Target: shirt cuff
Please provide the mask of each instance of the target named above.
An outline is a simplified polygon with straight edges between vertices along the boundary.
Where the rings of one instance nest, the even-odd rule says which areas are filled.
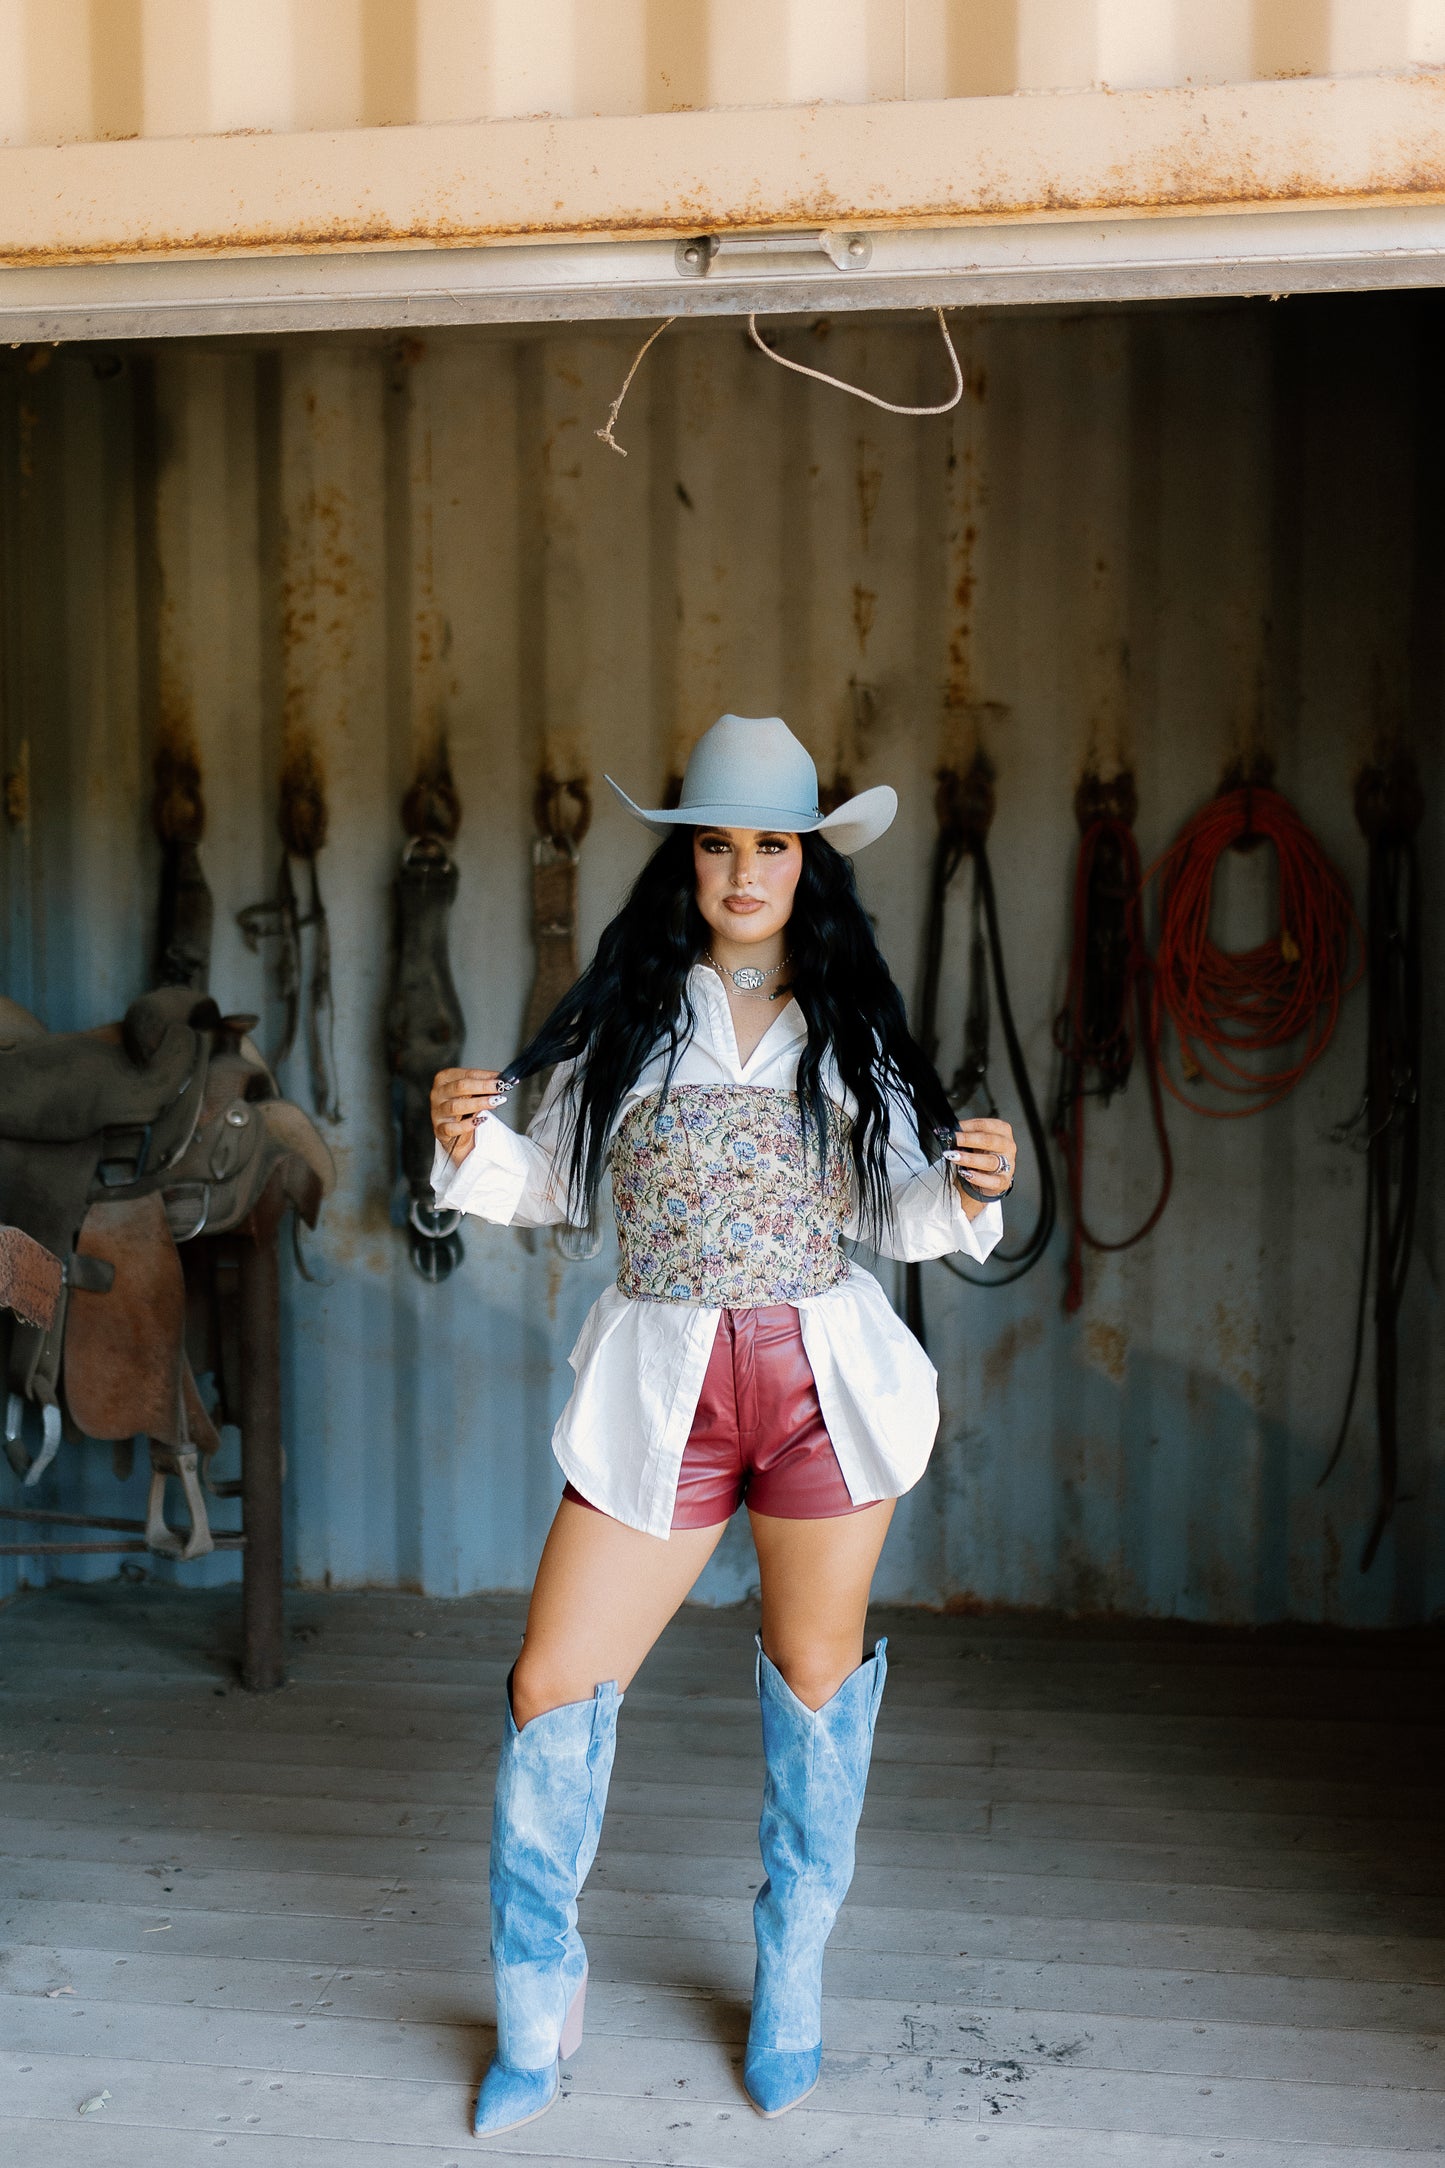
[[[461,1162],[451,1162],[439,1142],[435,1149],[431,1181],[438,1209],[463,1211],[502,1224],[510,1224],[520,1203],[531,1168],[525,1141],[490,1114],[476,1129],[472,1149]]]
[[[984,1262],[1002,1238],[1003,1225],[1001,1205],[997,1200],[986,1203],[976,1217],[970,1218],[948,1160],[940,1159],[929,1171],[928,1180],[935,1185],[935,1209],[940,1230],[948,1228],[947,1250],[965,1255],[980,1263]],[[942,1244],[936,1254],[947,1254]]]
[[[957,1209],[961,1225],[961,1237],[958,1248],[979,1262],[984,1262],[1001,1240],[1003,1229],[1003,1218],[1001,1204],[998,1200],[990,1200],[975,1217],[970,1219],[956,1195],[956,1184],[953,1184]]]

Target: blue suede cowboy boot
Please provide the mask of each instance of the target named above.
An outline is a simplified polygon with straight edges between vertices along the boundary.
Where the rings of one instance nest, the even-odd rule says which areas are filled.
[[[753,1906],[757,1953],[753,2004],[744,2067],[745,2086],[755,2106],[766,2118],[781,2115],[804,2098],[819,2081],[822,2044],[822,1976],[824,1947],[853,1876],[856,1828],[862,1808],[876,1718],[886,1675],[886,1640],[880,1639],[871,1658],[858,1667],[820,1710],[813,1712],[795,1696],[758,1641],[757,1676],[766,1766],[760,1845],[766,1876]]]
[[[539,1715],[519,1731],[513,1718],[509,1678],[490,1850],[491,1948],[497,2007],[497,2052],[480,2088],[473,2125],[477,2136],[509,2131],[540,2116],[558,2096],[558,2062],[574,2054],[581,2042],[587,1963],[577,1924],[577,1897],[597,1850],[614,1754],[620,1694],[614,1682],[598,1686],[591,1701],[568,1704]]]

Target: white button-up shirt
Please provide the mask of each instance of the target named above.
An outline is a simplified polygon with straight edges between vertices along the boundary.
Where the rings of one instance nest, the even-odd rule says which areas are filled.
[[[662,1537],[670,1532],[679,1472],[721,1313],[704,1305],[629,1298],[613,1285],[592,1306],[570,1358],[576,1385],[553,1431],[553,1450],[567,1478],[593,1505],[631,1527]],[[928,1463],[938,1424],[936,1372],[870,1272],[851,1261],[845,1281],[796,1305],[821,1411],[852,1502],[859,1504],[900,1495],[918,1481]],[[432,1175],[437,1204],[505,1224],[535,1226],[565,1222],[571,1130],[563,1097],[569,1069],[561,1065],[526,1136],[486,1117],[465,1160],[452,1164],[439,1147]],[[882,1255],[920,1261],[959,1251],[981,1263],[1002,1237],[1002,1208],[992,1202],[970,1221],[945,1163],[930,1167],[916,1137],[911,1108],[895,1101],[890,1127],[889,1176],[894,1221],[880,1239]],[[745,1062],[740,1061],[727,998],[715,972],[697,965],[688,983],[697,1024],[675,1069],[673,1083],[793,1090],[807,1032],[802,1010],[790,999]],[[639,1075],[617,1117],[661,1087],[666,1060],[661,1051]],[[846,1113],[852,1108],[836,1076],[830,1087]]]

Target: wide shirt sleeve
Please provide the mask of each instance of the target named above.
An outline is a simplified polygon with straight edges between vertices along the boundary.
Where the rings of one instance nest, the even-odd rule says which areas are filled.
[[[910,1107],[896,1095],[890,1099],[888,1176],[893,1208],[892,1224],[878,1235],[865,1238],[878,1255],[902,1261],[926,1261],[958,1252],[983,1263],[1002,1238],[1002,1205],[992,1200],[970,1219],[948,1162],[929,1164],[920,1143]],[[853,1239],[863,1239],[856,1212],[844,1231]]]
[[[440,1209],[461,1211],[502,1224],[529,1228],[566,1222],[571,1128],[568,1088],[576,1065],[566,1063],[557,1065],[526,1135],[511,1128],[495,1113],[485,1114],[477,1127],[471,1151],[460,1161],[452,1160],[438,1143],[431,1172],[433,1192]]]

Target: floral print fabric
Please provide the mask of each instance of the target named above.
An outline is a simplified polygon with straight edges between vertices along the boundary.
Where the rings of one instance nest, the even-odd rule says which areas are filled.
[[[797,1092],[753,1087],[681,1085],[635,1103],[618,1130],[611,1154],[612,1189],[621,1253],[618,1287],[628,1297],[729,1308],[793,1302],[822,1293],[847,1279],[849,1267],[839,1240],[852,1201],[847,1119],[830,1101],[826,1164],[820,1169],[817,1137],[804,1138]]]

